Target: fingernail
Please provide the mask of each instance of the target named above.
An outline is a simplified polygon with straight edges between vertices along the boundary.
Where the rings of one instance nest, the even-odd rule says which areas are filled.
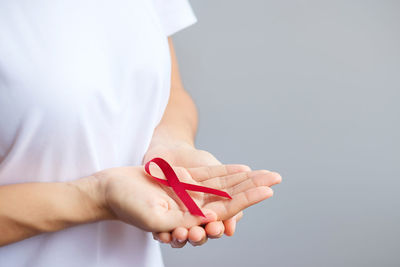
[[[183,243],[184,241],[185,240],[177,239],[174,237],[173,240],[174,242]]]

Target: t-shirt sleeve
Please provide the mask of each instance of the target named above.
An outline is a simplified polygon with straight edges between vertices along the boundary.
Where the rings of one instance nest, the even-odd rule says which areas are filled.
[[[188,0],[153,0],[154,7],[164,32],[167,37],[197,22],[197,19],[194,13]]]

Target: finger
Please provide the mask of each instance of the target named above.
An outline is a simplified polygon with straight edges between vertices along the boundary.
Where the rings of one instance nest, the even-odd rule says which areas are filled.
[[[230,188],[226,188],[226,191],[232,196],[241,192],[243,192],[256,187],[265,186],[270,187],[281,182],[281,177],[278,173],[274,172],[264,171],[266,170],[261,170],[259,171],[255,171],[254,174],[249,174],[249,179],[247,179],[240,183],[235,185]]]
[[[188,238],[189,242],[194,246],[196,246],[203,245],[207,240],[207,236],[204,228],[199,226],[194,226],[189,229]]]
[[[202,208],[202,212],[206,217],[192,215],[189,211],[182,212],[181,210],[174,209],[168,210],[164,217],[169,219],[164,221],[163,226],[164,227],[163,231],[172,230],[179,226],[187,228],[198,225],[206,224],[213,221],[217,221],[217,214],[212,210],[206,208]]]
[[[222,176],[211,178],[200,183],[204,186],[213,188],[218,189],[222,189],[229,188],[246,180],[249,179],[252,172],[241,172],[237,173],[224,176]]]
[[[272,189],[266,186],[262,186],[260,187],[256,187],[240,193],[233,195],[231,200],[221,200],[212,202],[206,205],[206,208],[215,211],[218,216],[218,220],[225,220],[232,217],[239,212],[244,209],[270,197],[272,197],[273,193]]]
[[[172,238],[173,240],[177,240],[179,242],[183,242],[187,240],[188,238],[188,229],[184,227],[178,227],[174,229],[172,233]]]
[[[240,164],[225,164],[226,165],[203,166],[205,167],[189,168],[187,169],[190,174],[194,180],[199,181],[204,181],[215,177],[224,176],[240,172],[244,172],[252,170],[248,166]]]
[[[160,232],[162,233],[158,233],[158,240],[162,243],[170,243],[172,239],[171,238],[171,234],[168,232]]]
[[[182,227],[177,227],[172,233],[172,238],[171,247],[176,248],[182,248],[187,242],[188,235],[188,231],[186,228]]]
[[[206,225],[205,228],[206,233],[208,237],[213,239],[218,238],[220,238],[223,234],[225,230],[225,227],[223,222],[221,221],[214,221],[216,222],[211,222]]]
[[[229,219],[224,221],[225,230],[225,234],[228,236],[233,236],[234,233],[236,228],[236,216],[233,217]]]
[[[271,186],[281,182],[281,178],[278,173],[272,172],[265,170],[255,170],[257,171],[242,172],[225,176],[212,178],[207,180],[203,182],[203,185],[217,189],[225,189],[230,188],[247,180],[255,180],[259,184],[258,186],[264,185],[267,186]]]

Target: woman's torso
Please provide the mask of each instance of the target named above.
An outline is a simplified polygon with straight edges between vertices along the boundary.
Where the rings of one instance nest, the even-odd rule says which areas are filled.
[[[111,167],[127,165],[139,165],[150,141],[154,128],[160,120],[168,100],[170,80],[170,61],[167,42],[150,2],[135,0],[99,1],[57,0],[28,1],[0,1],[0,185],[12,183],[57,181],[66,181],[89,175],[96,171]],[[117,222],[100,222],[70,228],[56,233],[44,234],[0,248],[0,266],[158,266],[162,265],[159,247],[148,234],[136,228]]]

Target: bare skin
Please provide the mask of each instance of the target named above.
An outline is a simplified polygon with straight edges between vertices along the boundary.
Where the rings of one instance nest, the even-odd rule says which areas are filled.
[[[171,59],[171,82],[169,102],[164,112],[162,119],[154,132],[150,146],[143,160],[143,164],[153,157],[160,156],[177,166],[190,167],[196,167],[221,164],[211,153],[205,151],[197,150],[194,145],[194,141],[197,129],[198,121],[197,109],[192,99],[183,86],[180,75],[176,56],[173,45],[172,38],[168,39],[170,49]],[[228,235],[233,235],[237,219],[243,214],[238,214],[224,221],[212,222],[204,228],[196,226],[192,229],[186,229],[180,228],[176,229],[172,232],[153,233],[154,238],[163,243],[170,243],[172,247],[181,247],[185,245],[187,241],[196,246],[206,243],[208,237],[213,238],[221,237],[224,232]]]
[[[243,214],[241,211],[233,217],[223,221],[217,221],[208,223],[205,227],[195,226],[190,229],[185,229],[181,227],[176,229],[170,233],[165,232],[161,233],[153,233],[154,238],[163,243],[170,243],[171,247],[178,248],[183,247],[188,240],[192,245],[196,246],[204,244],[207,240],[209,238],[213,239],[222,237],[224,233],[229,236],[233,236],[236,226],[236,222],[240,220]],[[203,150],[199,150],[192,146],[187,144],[182,144],[171,147],[164,147],[160,146],[149,150],[144,158],[143,162],[146,162],[156,156],[160,156],[178,166],[191,166],[196,167],[217,165],[222,164],[210,153]],[[248,166],[242,165],[241,166],[242,171],[252,171]]]
[[[151,232],[169,232],[180,227],[187,229],[213,221],[222,220],[229,218],[246,208],[272,196],[272,191],[269,187],[281,181],[279,175],[264,170],[258,171],[242,171],[243,165],[218,165],[206,167],[192,168],[175,167],[174,170],[182,181],[224,190],[232,196],[232,200],[228,200],[209,196],[196,192],[189,193],[206,215],[206,218],[191,215],[170,188],[166,188],[144,173],[143,166],[111,168],[68,183],[31,183],[0,186],[0,203],[8,203],[0,206],[0,227],[2,231],[0,238],[0,246],[19,241],[44,232],[52,232],[76,225],[103,220],[119,220]],[[152,173],[159,177],[163,177],[162,171],[153,168]]]

